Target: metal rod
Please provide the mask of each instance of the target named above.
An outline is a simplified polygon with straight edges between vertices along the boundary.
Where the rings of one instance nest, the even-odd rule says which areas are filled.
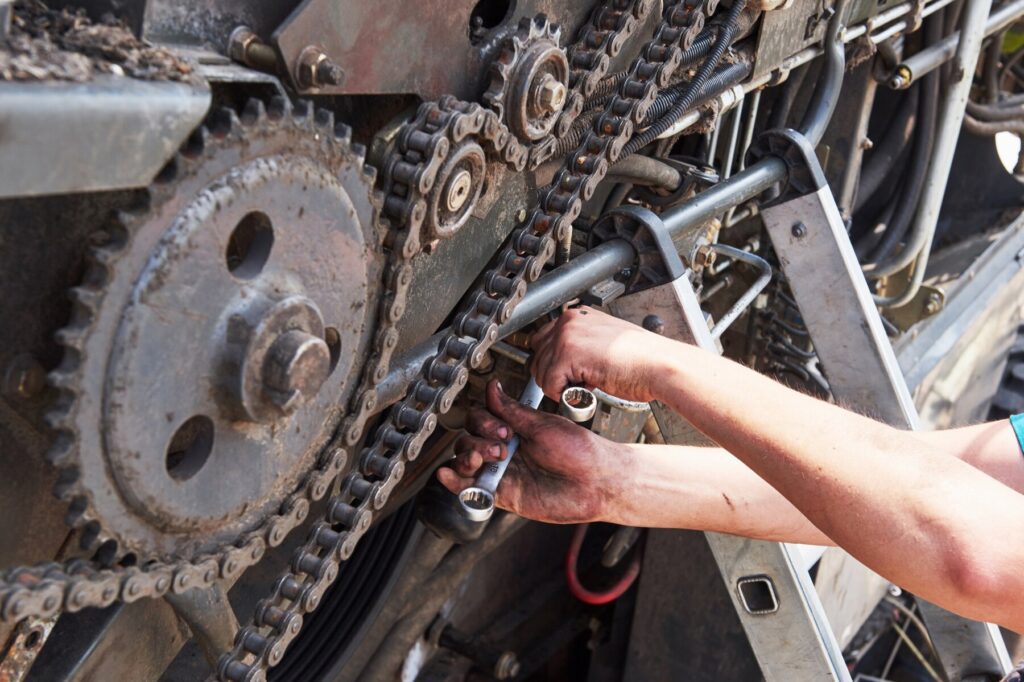
[[[522,328],[532,321],[574,299],[593,286],[615,275],[635,261],[635,253],[631,245],[622,240],[613,240],[588,251],[552,271],[530,286],[526,294],[509,319],[498,331],[502,338]],[[767,157],[730,178],[704,191],[682,206],[670,210],[661,215],[671,235],[675,236],[688,229],[719,216],[732,207],[750,200],[787,176],[786,163],[777,157]],[[382,410],[402,398],[407,388],[418,376],[425,362],[435,354],[443,334],[438,333],[394,359],[388,376],[377,386],[376,410]]]
[[[904,89],[923,76],[953,58],[957,51],[960,35],[966,31],[961,30],[951,34],[940,41],[908,58],[896,68],[888,83],[893,89]],[[978,36],[979,25],[976,18],[972,21],[971,29],[966,32],[972,42],[996,33],[1010,25],[1024,13],[1024,0],[1015,0],[989,15],[986,10],[987,20],[984,24],[984,33]],[[965,16],[963,25],[967,27],[967,17]],[[992,3],[985,3],[989,8]],[[964,65],[962,57],[960,66]],[[970,30],[976,31],[973,35]]]
[[[902,294],[890,298],[876,297],[878,305],[897,307],[912,300],[922,283],[934,235],[967,102],[983,40],[982,29],[987,23],[992,0],[968,0],[960,32],[966,37],[956,45],[956,67],[952,71],[946,94],[942,101],[937,125],[935,150],[928,167],[919,207],[905,247],[899,254],[873,269],[870,276],[874,278],[893,274],[915,261],[911,282]],[[1018,0],[1017,4],[1024,6],[1024,1]]]
[[[742,313],[748,308],[769,283],[772,277],[772,270],[770,264],[762,258],[752,253],[731,246],[720,244],[713,244],[710,248],[717,252],[760,269],[760,275],[754,283],[713,327],[710,332],[713,340],[719,338]]]

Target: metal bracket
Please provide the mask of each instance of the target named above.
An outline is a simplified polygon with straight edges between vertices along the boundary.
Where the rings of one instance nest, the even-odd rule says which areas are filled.
[[[782,160],[787,166],[787,179],[780,184],[780,191],[776,197],[762,202],[762,209],[816,192],[827,186],[827,181],[815,154],[814,148],[802,133],[789,128],[764,131],[748,150],[746,164],[750,166],[767,156],[774,156]]]
[[[636,264],[626,282],[627,293],[635,293],[676,280],[685,274],[686,269],[662,219],[650,210],[636,206],[628,206],[615,209],[602,216],[590,229],[588,249],[592,249],[602,243],[615,239],[623,239],[632,245],[636,253]]]

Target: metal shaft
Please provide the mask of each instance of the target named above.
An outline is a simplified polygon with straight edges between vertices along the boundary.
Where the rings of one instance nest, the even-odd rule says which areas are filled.
[[[494,494],[510,462],[517,451],[520,441],[518,434],[513,434],[507,445],[507,456],[502,460],[486,463],[474,486],[464,489],[459,495],[460,511],[471,521],[485,521],[490,518],[495,509]],[[543,392],[532,377],[520,397],[519,403],[536,410],[543,398]]]

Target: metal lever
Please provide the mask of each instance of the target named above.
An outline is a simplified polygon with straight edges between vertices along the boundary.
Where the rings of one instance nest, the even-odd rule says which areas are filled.
[[[513,434],[507,445],[507,455],[504,459],[494,462],[486,463],[474,486],[464,489],[458,496],[460,511],[464,517],[475,522],[485,522],[491,517],[495,509],[494,494],[510,462],[518,448],[520,440],[518,434]],[[538,408],[544,396],[542,391],[532,377],[520,397],[520,404],[534,409]]]

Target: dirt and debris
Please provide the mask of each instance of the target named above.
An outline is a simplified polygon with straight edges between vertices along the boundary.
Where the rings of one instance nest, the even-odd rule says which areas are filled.
[[[149,80],[191,80],[195,77],[191,65],[167,49],[155,47],[135,37],[122,21],[108,15],[95,24],[81,11],[51,9],[38,0],[17,0],[14,4],[13,22],[5,45],[0,38],[0,80],[16,81],[63,80],[81,82],[90,80],[97,74],[111,74]]]

